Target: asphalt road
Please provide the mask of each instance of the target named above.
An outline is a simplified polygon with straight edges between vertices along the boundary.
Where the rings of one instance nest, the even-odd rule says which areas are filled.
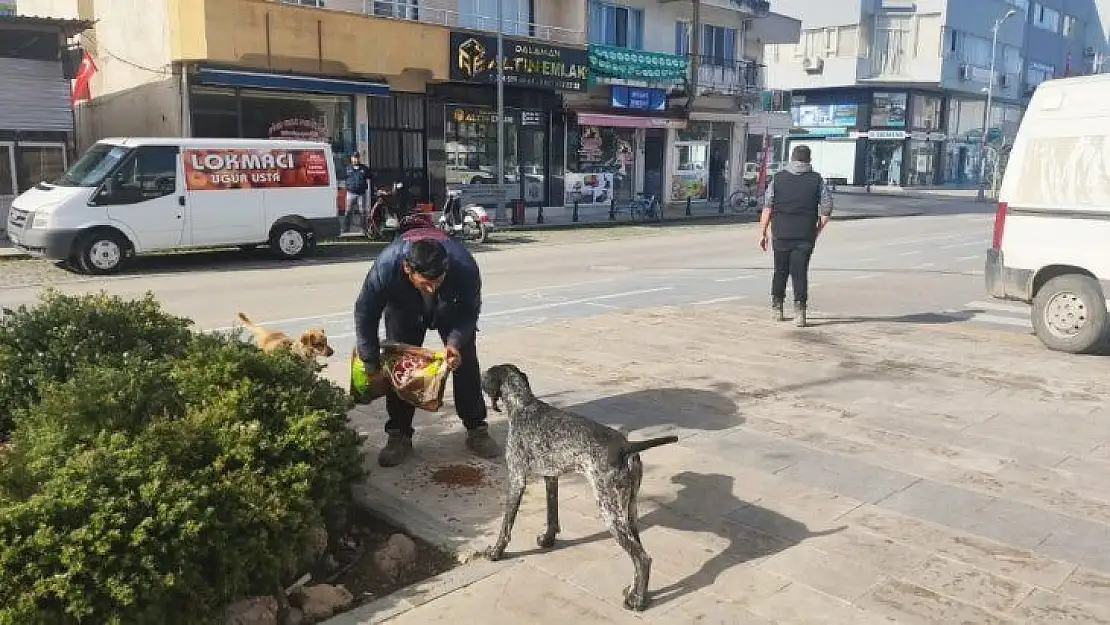
[[[492,244],[476,249],[485,284],[481,331],[486,332],[632,308],[736,302],[761,306],[766,303],[771,258],[757,249],[755,224],[707,224],[689,223],[660,228],[627,227],[588,230],[497,233]],[[1028,332],[1028,312],[1024,307],[985,301],[982,276],[983,253],[989,242],[990,206],[946,200],[936,205],[941,215],[836,221],[819,243],[811,272],[811,306],[814,317],[879,317],[920,316],[924,320],[986,323]],[[233,327],[238,311],[245,312],[258,322],[294,333],[308,327],[325,327],[339,353],[347,353],[354,338],[350,314],[358,289],[378,246],[355,242],[326,248],[319,257],[296,263],[283,263],[230,251],[145,258],[127,275],[102,279],[79,278],[34,260],[0,262],[0,305],[7,307],[33,302],[45,283],[68,292],[104,291],[129,297],[152,290],[170,311],[193,318],[202,330]],[[900,210],[921,210],[928,204],[923,200],[901,200]],[[885,210],[892,200],[874,198],[876,210]]]

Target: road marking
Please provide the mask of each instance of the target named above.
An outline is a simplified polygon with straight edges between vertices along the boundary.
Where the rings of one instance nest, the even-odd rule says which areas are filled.
[[[720,283],[725,283],[745,280],[754,278],[756,276],[748,275],[740,276],[718,279],[714,281]]]
[[[980,254],[974,254],[976,255],[963,256],[956,259],[958,261],[980,260],[984,257]]]
[[[728,297],[724,297],[694,302],[688,305],[694,306],[709,305],[737,301],[747,299],[747,296],[730,296]]]
[[[923,263],[915,266],[914,269],[926,269],[928,268],[935,267],[935,263],[931,262],[926,262],[928,263]]]
[[[975,314],[969,319],[978,322],[1029,328],[1030,321],[1015,318],[986,314]]]
[[[969,241],[944,245],[937,246],[937,249],[955,249],[964,247],[968,247],[973,245],[978,246],[986,246],[987,244],[981,241]]]
[[[997,302],[975,301],[970,303],[966,304],[966,308],[989,310],[1001,312],[1007,312],[1017,314],[1029,314],[1030,310],[1030,306],[1014,303]]]
[[[876,257],[870,257],[866,258],[863,258],[855,259],[856,261],[861,263],[866,262],[870,262],[878,260],[878,258]]]
[[[910,250],[912,251],[903,252],[899,254],[899,255],[904,257],[922,254],[923,252],[919,250]]]
[[[586,304],[590,306],[610,310],[617,310],[618,307],[600,303],[596,302],[587,302]]]
[[[876,274],[872,273],[866,273],[864,274],[860,274],[852,277],[853,280],[859,280],[868,279],[876,277]]]
[[[483,314],[482,317],[487,318],[540,310],[544,310],[557,307],[581,304],[589,304],[601,300],[607,300],[672,290],[674,287],[662,287],[617,293],[592,297],[536,305],[504,310]]]

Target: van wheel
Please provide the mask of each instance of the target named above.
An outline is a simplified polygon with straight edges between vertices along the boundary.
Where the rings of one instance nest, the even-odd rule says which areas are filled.
[[[1032,320],[1035,333],[1045,346],[1052,350],[1075,354],[1089,353],[1101,344],[1106,334],[1108,316],[1105,297],[1096,281],[1084,275],[1070,274],[1051,279],[1039,290],[1033,301]]]
[[[86,274],[97,275],[104,275],[116,273],[123,264],[128,247],[126,240],[120,234],[107,230],[99,230],[83,236],[77,246],[77,258],[79,269]]]
[[[310,238],[307,230],[295,224],[280,224],[274,228],[270,242],[271,249],[278,257],[286,259],[299,259],[306,253],[310,246]]]

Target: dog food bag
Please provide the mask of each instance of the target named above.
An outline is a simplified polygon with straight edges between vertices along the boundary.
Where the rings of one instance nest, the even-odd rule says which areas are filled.
[[[356,404],[368,404],[385,394],[387,383],[380,372],[368,373],[364,363],[358,354],[357,349],[353,347],[350,362],[350,393]]]
[[[381,363],[383,373],[400,398],[418,408],[428,411],[438,411],[442,406],[448,372],[445,352],[397,343],[389,343],[382,346]]]

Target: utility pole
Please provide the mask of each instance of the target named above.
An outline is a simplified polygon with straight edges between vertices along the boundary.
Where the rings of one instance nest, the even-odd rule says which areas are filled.
[[[690,65],[691,71],[690,82],[690,92],[687,103],[687,112],[691,109],[698,92],[700,69],[701,29],[700,8],[700,0],[692,0],[692,16],[690,40],[690,50],[691,60]]]
[[[984,201],[986,184],[986,146],[992,105],[995,80],[995,70],[998,34],[1002,23],[1016,14],[1016,10],[1010,10],[994,22],[990,63],[990,71],[988,83],[986,104],[983,116],[981,141],[980,142],[980,168],[977,201]],[[998,164],[996,161],[996,169]]]
[[[496,82],[497,116],[497,165],[496,169],[499,200],[495,212],[495,220],[499,222],[504,221],[505,197],[502,192],[505,182],[504,160],[505,156],[504,101],[504,61],[503,54],[504,42],[503,33],[504,27],[503,0],[497,0],[497,50],[496,54],[497,72]]]

